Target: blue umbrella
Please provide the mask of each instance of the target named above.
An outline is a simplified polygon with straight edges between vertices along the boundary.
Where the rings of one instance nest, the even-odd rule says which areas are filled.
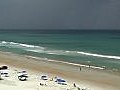
[[[61,79],[57,79],[57,82],[67,82],[65,80]]]

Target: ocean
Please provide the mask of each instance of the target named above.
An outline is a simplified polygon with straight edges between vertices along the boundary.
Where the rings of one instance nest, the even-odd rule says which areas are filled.
[[[120,70],[120,31],[118,30],[62,30],[58,29],[60,30],[0,30],[0,50],[6,52],[10,52],[22,55],[26,55],[30,56],[50,59],[59,61],[63,61],[73,63],[79,64],[90,65],[98,67],[104,67],[111,70]]]

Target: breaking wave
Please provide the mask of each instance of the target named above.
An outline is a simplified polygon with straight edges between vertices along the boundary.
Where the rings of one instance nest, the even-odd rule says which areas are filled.
[[[52,49],[52,50],[48,48],[39,46],[25,44],[23,43],[10,42],[2,41],[0,42],[0,46],[2,46],[10,48],[19,48],[24,50],[27,51],[38,53],[42,53],[54,55],[59,55],[74,56],[84,55],[89,56],[98,57],[102,58],[115,59],[119,60],[120,58],[120,56],[115,56],[107,55],[97,54],[84,52],[76,51],[70,51],[60,50],[56,50]]]
[[[76,52],[83,55],[98,57],[106,58],[113,59],[120,59],[120,56],[114,56],[106,55],[96,54],[83,52]]]
[[[11,42],[1,41],[0,44],[0,46],[3,46],[15,48],[31,48],[44,49],[44,47],[37,46],[31,45],[20,43]]]

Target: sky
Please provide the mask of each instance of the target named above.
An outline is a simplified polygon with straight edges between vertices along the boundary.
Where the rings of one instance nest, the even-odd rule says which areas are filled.
[[[120,29],[120,0],[0,0],[0,29]]]

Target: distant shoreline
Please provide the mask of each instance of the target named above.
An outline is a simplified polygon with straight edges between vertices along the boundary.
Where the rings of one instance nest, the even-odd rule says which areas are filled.
[[[85,68],[88,69],[101,70],[99,71],[111,73],[115,74],[120,75],[120,71],[118,70],[105,69],[107,68],[105,67],[99,67],[90,65],[80,64],[73,63],[64,61],[56,60],[49,59],[45,58],[36,57],[27,55],[23,55],[10,52],[6,52],[0,51],[0,53],[10,54],[24,57],[34,59],[32,60],[42,61],[40,60],[47,62],[51,62],[64,64],[77,67],[79,70],[78,71],[81,69]]]

